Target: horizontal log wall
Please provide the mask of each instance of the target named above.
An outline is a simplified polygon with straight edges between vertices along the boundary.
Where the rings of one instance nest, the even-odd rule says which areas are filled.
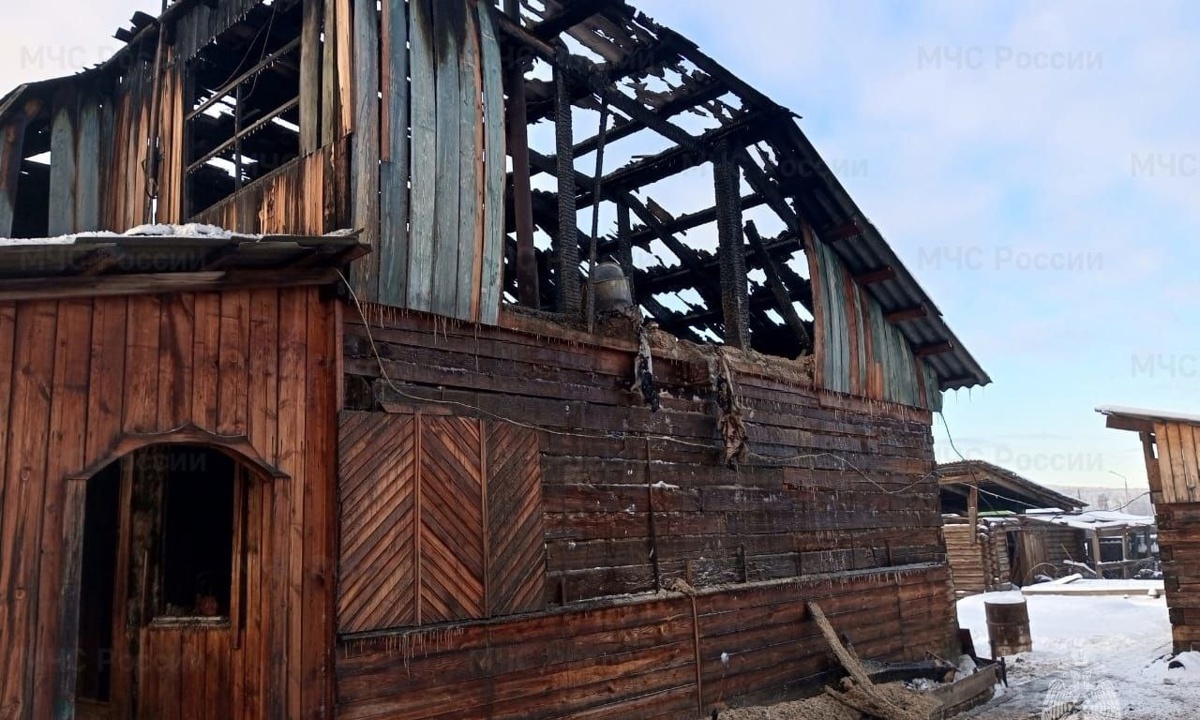
[[[376,396],[408,404],[414,397],[457,402],[507,420],[547,427],[542,440],[549,580],[546,599],[551,604],[653,590],[683,578],[698,586],[945,560],[928,413],[923,411],[811,390],[748,363],[734,363],[739,396],[745,405],[752,458],[733,469],[720,464],[721,449],[706,362],[693,356],[673,361],[666,353],[653,365],[664,390],[662,413],[652,413],[630,389],[634,355],[633,345],[554,342],[552,325],[523,332],[455,324],[418,315],[377,308],[373,337],[388,375],[404,395],[380,378],[380,367],[360,322],[347,313],[345,348],[348,407],[370,410]]]
[[[980,536],[977,529],[966,523],[946,524],[943,529],[955,592],[959,595],[980,593],[996,589],[1010,581],[1007,541],[1007,533],[1002,528],[990,527],[987,536]]]
[[[182,428],[194,440],[208,432],[238,442],[259,461],[288,475],[268,481],[260,514],[252,518],[270,529],[260,553],[265,580],[250,587],[245,635],[237,640],[231,701],[238,717],[315,717],[327,711],[332,684],[328,662],[332,633],[331,559],[336,400],[333,305],[308,288],[300,289],[0,303],[0,489],[0,645],[0,718],[45,718],[71,706],[74,690],[72,663],[78,619],[70,600],[83,527],[84,476],[151,434],[168,443]]]
[[[445,627],[445,633],[409,638],[397,630],[380,643],[440,649],[419,669],[360,646],[363,636],[347,636],[346,655],[339,663],[339,704],[345,717],[559,717],[590,709],[600,717],[684,717],[697,710],[694,647],[688,644],[691,600],[677,599],[630,605],[619,597],[679,586],[740,588],[697,599],[699,613],[731,620],[722,626],[701,622],[701,684],[707,702],[774,696],[827,669],[822,642],[786,639],[808,637],[801,601],[811,595],[841,596],[855,607],[842,624],[867,656],[898,657],[948,645],[954,623],[932,450],[928,411],[813,390],[801,363],[763,364],[732,352],[727,356],[747,426],[751,454],[734,469],[721,464],[722,449],[709,372],[718,357],[687,346],[664,347],[653,360],[663,410],[654,414],[630,388],[636,348],[632,342],[588,336],[515,314],[501,314],[502,328],[478,326],[368,304],[370,336],[353,306],[347,310],[344,336],[347,407],[371,411],[383,401],[540,426],[547,551],[546,613],[528,620]],[[605,643],[574,643],[596,602],[621,604],[598,612],[625,628]],[[511,634],[521,661],[507,666],[504,653],[472,649],[473,642],[499,643],[498,633]],[[456,702],[474,703],[478,714],[428,701],[439,682]],[[541,669],[565,643],[580,655],[564,656],[561,679]],[[560,685],[564,689],[543,705],[519,699]],[[748,658],[729,668],[719,661],[722,651]],[[457,684],[434,676],[462,664]],[[627,649],[617,657],[609,650],[614,642]]]
[[[1172,628],[1175,652],[1200,651],[1200,503],[1156,504],[1158,538],[1167,602]],[[1159,448],[1164,443],[1160,437]]]
[[[918,566],[886,572],[876,571],[757,584],[694,596],[675,594],[512,619],[344,641],[338,650],[338,718],[406,720],[461,720],[471,718],[538,720],[554,718],[694,720],[720,708],[775,701],[813,693],[837,676],[829,650],[805,608],[805,600],[818,600],[834,627],[847,636],[860,656],[919,660],[928,651],[944,657],[952,629],[943,609],[951,603],[945,566]]]

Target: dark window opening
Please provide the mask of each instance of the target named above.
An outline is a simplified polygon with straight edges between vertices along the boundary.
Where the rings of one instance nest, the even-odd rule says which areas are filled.
[[[49,229],[50,195],[50,154],[51,134],[50,119],[43,117],[32,121],[26,129],[22,146],[22,155],[14,207],[14,214],[11,238],[35,238],[46,237]]]
[[[230,458],[216,451],[204,448],[179,447],[171,449],[167,456],[169,468],[164,489],[161,558],[162,594],[158,617],[228,617],[233,571],[235,464]]]
[[[113,617],[119,517],[120,462],[112,464],[88,481],[86,493],[80,595],[79,640],[77,658],[76,695],[80,698],[105,702],[110,696],[113,650]]]
[[[198,55],[188,67],[189,99],[185,111],[187,215],[195,215],[300,156],[300,42],[303,16],[302,3],[297,0],[277,0],[256,6],[244,21],[229,29]]]

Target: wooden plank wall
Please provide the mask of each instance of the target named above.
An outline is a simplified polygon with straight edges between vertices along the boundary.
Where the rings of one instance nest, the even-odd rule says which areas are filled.
[[[540,609],[544,602],[545,566],[541,487],[535,432],[507,423],[445,414],[345,412],[341,417],[339,435],[339,495],[341,542],[339,569],[339,631],[351,633],[439,623]]]
[[[261,458],[291,477],[270,482],[252,520],[272,529],[260,550],[263,578],[234,663],[233,701],[250,717],[318,717],[327,706],[331,685],[326,662],[332,630],[332,527],[335,388],[334,306],[320,300],[316,288],[0,303],[0,401],[7,433],[0,433],[0,555],[15,559],[0,566],[0,688],[0,717],[45,718],[70,705],[55,699],[57,689],[72,695],[71,664],[78,618],[66,603],[82,528],[83,482],[65,479],[110,458],[119,442],[133,433],[163,433],[191,424],[219,435],[242,436]]]
[[[852,634],[878,632],[871,654],[899,656],[923,643],[946,644],[954,621],[934,467],[929,411],[814,390],[808,382],[729,355],[754,454],[735,469],[724,466],[709,382],[710,357],[699,351],[661,350],[654,362],[663,410],[654,414],[629,390],[637,347],[630,341],[596,338],[517,315],[502,314],[502,327],[486,327],[370,305],[371,339],[353,307],[348,310],[344,343],[347,407],[367,412],[380,400],[543,428],[540,443],[547,561],[546,606],[572,609],[685,583],[701,588],[735,585],[711,614],[745,613],[725,630],[730,654],[756,652],[742,684],[726,685],[723,698],[781,692],[803,667],[809,675],[825,669],[822,644],[796,647],[781,642],[781,628],[797,622],[804,593],[786,582],[773,591],[750,589],[799,577],[800,584],[831,576],[828,593],[861,575],[870,588],[853,601],[903,614],[898,624],[873,626],[871,611],[849,619]],[[587,613],[486,625],[450,625],[425,640],[430,665],[413,665],[368,652],[367,666],[357,665],[358,637],[346,638],[346,659],[339,662],[339,697],[345,717],[463,717],[463,710],[426,701],[436,671],[470,664],[444,692],[466,703],[496,703],[495,717],[552,717],[554,707],[594,709],[599,717],[682,717],[680,707],[697,710],[693,646],[676,647],[691,629],[666,622],[691,607],[683,601],[608,611],[617,623],[627,623],[628,652],[604,658],[603,641],[576,646],[552,626],[587,629]],[[571,648],[558,679],[541,671],[543,653],[558,652],[560,639]],[[702,656],[703,674],[714,682],[730,670],[719,664],[720,651],[709,647]],[[910,606],[900,577],[911,577],[921,601]],[[513,649],[494,652],[472,646],[478,636]],[[542,705],[519,699],[561,685]],[[383,380],[373,344],[391,381]],[[558,634],[534,645],[540,631]],[[408,641],[388,633],[398,648]]]
[[[350,212],[348,174],[350,166],[346,140],[339,140],[289,164],[248,186],[240,192],[202,212],[193,220],[243,233],[256,234],[324,234],[346,227]]]
[[[1158,536],[1167,601],[1172,627],[1175,652],[1200,650],[1200,501],[1200,427],[1190,423],[1158,421],[1154,424],[1153,445],[1154,455],[1147,451],[1146,464],[1157,517]]]
[[[1007,534],[1004,529],[996,527],[989,528],[989,537],[976,539],[977,532],[969,523],[947,523],[943,529],[954,589],[959,596],[984,592],[997,589],[1010,581],[1007,545]]]
[[[877,301],[855,282],[833,250],[820,241],[814,241],[810,266],[816,270],[815,289],[818,320],[822,328],[816,350],[819,384],[828,390],[936,410],[941,409],[941,396],[936,375],[921,359],[915,357],[907,340],[895,325],[887,322]]]
[[[338,655],[338,719],[443,720],[486,717],[495,720],[542,720],[552,718],[688,720],[710,716],[711,710],[809,695],[834,678],[828,647],[804,609],[806,600],[817,600],[835,627],[848,636],[859,654],[870,658],[922,659],[926,652],[945,654],[952,629],[939,608],[951,603],[945,567],[919,566],[888,572],[871,572],[758,584],[691,596],[675,594],[504,620],[443,627],[342,642]]]
[[[360,64],[364,58],[382,58],[378,68],[358,68],[366,85],[382,77],[389,95],[385,97],[382,134],[373,129],[356,141],[363,144],[361,156],[356,153],[355,176],[371,170],[380,158],[379,175],[359,182],[389,189],[384,199],[378,268],[361,259],[356,266],[356,291],[365,299],[456,318],[495,324],[498,313],[502,262],[502,220],[496,218],[504,174],[502,129],[503,101],[499,47],[486,3],[465,3],[466,13],[446,3],[413,2],[392,4],[384,15],[384,25],[357,25],[355,41]],[[362,204],[360,225],[380,221],[378,209]],[[490,195],[493,207],[485,210]],[[404,41],[411,42],[405,55]]]
[[[347,315],[345,355],[348,407],[369,410],[378,396],[409,404],[412,396],[461,402],[514,421],[548,427],[541,440],[549,567],[548,599],[553,603],[652,590],[689,575],[697,585],[943,560],[940,515],[928,411],[834,395],[778,378],[762,367],[732,358],[753,452],[780,460],[751,459],[735,469],[722,466],[706,358],[699,354],[676,361],[665,355],[654,360],[664,411],[654,414],[629,391],[636,348],[632,343],[598,343],[582,334],[568,338],[550,323],[519,332],[437,321],[430,317],[367,306],[374,320],[373,335],[390,379],[412,385],[402,397],[383,380],[360,321]]]
[[[1200,503],[1175,503],[1156,505],[1159,544],[1169,616],[1171,621],[1175,652],[1200,651]]]

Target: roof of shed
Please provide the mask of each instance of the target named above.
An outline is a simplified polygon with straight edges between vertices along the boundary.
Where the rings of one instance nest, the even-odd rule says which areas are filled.
[[[983,492],[1014,503],[1018,509],[1026,511],[1053,508],[1060,510],[1074,510],[1087,506],[1081,500],[1062,494],[1038,484],[1012,471],[982,460],[969,460],[939,465],[937,471],[942,489],[955,491],[965,494],[969,485],[976,485]]]
[[[45,292],[88,294],[125,277],[127,290],[135,286],[127,282],[133,276],[160,278],[144,282],[146,291],[170,288],[170,276],[186,273],[203,275],[202,284],[218,288],[236,281],[252,285],[255,277],[275,271],[281,284],[300,284],[335,279],[337,270],[370,250],[352,234],[342,233],[323,236],[241,235],[208,226],[190,225],[183,226],[153,225],[133,229],[125,234],[89,233],[54,238],[0,240],[0,300],[18,298]]]
[[[1109,418],[1108,426],[1123,429],[1153,431],[1153,423],[1174,422],[1200,426],[1200,415],[1173,411],[1168,411],[1106,405],[1095,407],[1095,411]]]

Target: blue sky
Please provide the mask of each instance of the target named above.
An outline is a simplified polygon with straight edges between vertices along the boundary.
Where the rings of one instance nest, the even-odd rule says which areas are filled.
[[[1134,434],[1107,429],[1093,406],[1108,403],[1197,412],[1200,405],[1199,223],[1200,126],[1194,88],[1200,87],[1200,5],[1186,2],[1025,1],[935,1],[633,0],[639,9],[688,36],[739,75],[804,117],[801,125],[863,209],[932,296],[958,335],[995,380],[988,388],[946,394],[945,421],[962,454],[998,462],[1041,482],[1071,485],[1145,483],[1139,444]],[[9,9],[0,36],[0,84],[7,88],[23,80],[64,74],[105,58],[117,46],[110,33],[136,9],[155,11],[158,2],[46,0]],[[934,424],[939,459],[956,459],[939,420]]]

